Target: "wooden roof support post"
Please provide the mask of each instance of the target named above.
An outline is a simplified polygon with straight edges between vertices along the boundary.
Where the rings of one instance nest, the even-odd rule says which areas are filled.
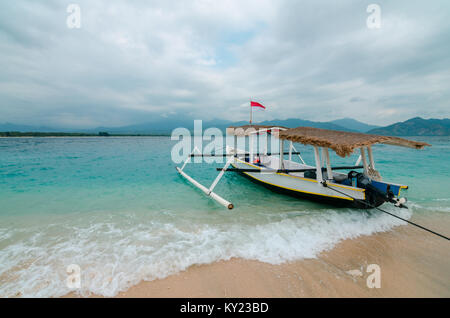
[[[283,161],[284,153],[283,144],[283,140],[281,139],[279,139],[279,168],[280,170],[283,169]]]
[[[267,155],[268,151],[269,143],[269,134],[267,130],[266,132],[266,142],[264,154]]]
[[[291,140],[289,143],[289,164],[290,166],[292,160],[292,156],[293,144]]]
[[[323,150],[323,152],[325,156],[327,172],[327,180],[333,180],[333,174],[332,172],[330,160],[328,148],[324,147]]]
[[[256,153],[258,158],[256,159],[259,160],[260,160],[259,156],[260,150],[259,143],[260,139],[259,134],[258,132],[256,135]]]
[[[362,162],[363,160],[364,173],[367,177],[368,173],[368,167],[367,160],[365,154],[364,147],[360,147]]]
[[[254,151],[253,149],[254,145],[254,134],[251,134],[249,137],[249,163],[253,163]]]
[[[235,157],[234,161],[236,164],[237,160],[236,157],[237,159],[237,135],[234,135],[234,159]]]
[[[324,167],[325,161],[325,147],[321,147],[321,167]]]
[[[319,185],[323,181],[321,165],[320,160],[320,155],[319,148],[316,146],[314,146],[315,159],[316,167],[316,179]]]
[[[371,146],[367,146],[368,155],[370,164],[370,166],[374,171],[375,169],[375,167],[373,155]]]

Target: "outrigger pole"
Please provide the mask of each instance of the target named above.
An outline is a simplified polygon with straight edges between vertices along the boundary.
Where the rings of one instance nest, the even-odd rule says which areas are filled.
[[[195,154],[191,153],[190,156],[193,157],[232,157],[237,155],[233,154],[221,154],[223,153],[217,154],[213,154],[215,153],[209,154]],[[253,154],[255,156],[265,155],[268,156],[275,155],[279,155],[279,153],[278,152],[274,153],[269,152],[265,153],[262,153],[258,152]],[[247,157],[251,155],[248,153],[243,153],[239,155],[241,155]],[[292,154],[300,155],[301,153],[297,151],[291,153]],[[291,152],[285,152],[282,154],[286,155],[290,154],[290,153]]]
[[[251,172],[272,173],[285,173],[300,172],[315,171],[318,169],[316,168],[294,169],[258,169],[252,168],[254,169],[248,168],[250,169],[240,168],[228,168],[224,171],[239,172]],[[364,167],[365,166],[339,166],[335,167],[330,167],[332,171],[333,170],[343,170],[360,169]],[[320,168],[322,171],[326,171],[329,168],[325,168],[324,167]],[[216,168],[218,172],[219,171],[223,171],[223,168]]]
[[[222,205],[229,209],[233,209],[234,205],[230,202],[226,200],[214,192],[213,191],[215,187],[222,177],[224,173],[228,168],[232,161],[234,160],[234,156],[230,157],[227,162],[209,188],[206,187],[201,184],[185,173],[183,170],[187,164],[194,153],[196,151],[200,152],[196,146],[191,154],[187,158],[182,167],[183,168],[176,167],[176,169],[183,177],[205,193],[208,196],[215,200]]]

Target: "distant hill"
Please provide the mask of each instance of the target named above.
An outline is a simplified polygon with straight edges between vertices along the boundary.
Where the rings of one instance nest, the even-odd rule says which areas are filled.
[[[192,131],[194,128],[194,119],[181,118],[174,118],[162,118],[151,122],[135,125],[131,125],[119,127],[98,127],[91,130],[92,132],[97,131],[106,131],[111,133],[120,134],[120,133],[127,134],[170,134],[175,128],[182,127]],[[202,126],[203,130],[212,127],[216,127],[224,131],[232,122],[224,120],[212,120],[210,121],[203,121]],[[248,122],[239,122],[238,125],[243,125]]]
[[[399,122],[391,125],[370,130],[368,133],[381,135],[400,136],[450,136],[450,119],[424,119],[420,117],[415,117],[403,122]]]
[[[426,136],[435,135],[450,135],[450,119],[425,119],[417,117],[403,122],[396,123],[392,125],[384,127],[378,127],[367,131],[366,129],[373,126],[366,124],[350,118],[346,118],[327,122],[318,122],[300,119],[291,118],[282,120],[278,119],[268,121],[258,122],[258,124],[267,125],[278,125],[288,127],[294,127],[303,126],[344,131],[353,131],[366,132],[374,134],[398,136],[403,135],[422,135]],[[106,132],[110,134],[131,134],[154,135],[158,134],[165,135],[170,135],[173,129],[179,127],[183,127],[193,131],[194,122],[192,118],[182,118],[175,116],[171,117],[162,117],[156,118],[151,122],[141,124],[118,127],[97,127],[92,129],[58,128],[36,126],[18,125],[8,123],[0,124],[0,132],[49,132],[98,134],[98,132]],[[237,126],[249,124],[247,121],[232,122],[225,120],[212,120],[208,121],[203,121],[203,130],[212,127],[216,127],[224,131],[230,125]]]
[[[302,126],[334,130],[347,131],[356,131],[356,130],[338,125],[332,122],[317,122],[306,120],[299,119],[295,119],[291,118],[292,119],[280,120],[277,119],[269,121],[264,121],[257,124],[264,125],[279,125],[291,128]]]
[[[91,129],[60,129],[19,125],[9,124],[0,124],[0,132],[14,131],[23,132],[59,132],[84,133],[95,134],[101,131],[113,134],[170,134],[172,130],[179,127],[183,127],[192,131],[194,128],[194,119],[190,118],[168,117],[161,117],[155,119],[151,122],[134,125],[130,125],[119,127],[98,127]],[[275,120],[259,122],[258,124],[269,125],[278,125],[288,127],[306,126],[329,129],[348,131],[355,131],[329,122],[317,122],[299,119],[293,119],[279,120]],[[241,121],[235,122],[224,120],[211,120],[207,121],[203,121],[202,125],[203,129],[214,127],[221,129],[223,132],[229,126],[238,126],[248,124],[248,121]]]
[[[140,133],[140,134],[147,133],[153,133],[170,134],[172,130],[178,127],[183,127],[193,131],[194,127],[194,119],[165,118],[156,121],[137,125],[133,125],[115,128],[101,127],[96,128],[92,131],[106,131],[112,133],[133,133],[131,134]],[[275,119],[275,120],[259,122],[257,124],[266,125],[278,125],[288,127],[306,126],[319,128],[349,131],[355,131],[329,122],[317,122],[299,119],[289,119],[283,120]],[[208,121],[203,121],[202,125],[203,129],[214,127],[218,128],[224,131],[229,126],[239,126],[248,124],[248,121],[243,121],[235,122],[224,120],[212,120]]]
[[[342,127],[356,131],[365,133],[366,132],[373,129],[379,128],[381,126],[371,125],[367,124],[356,120],[351,118],[343,118],[336,120],[330,121],[330,123],[332,123]]]
[[[54,128],[38,126],[21,125],[10,123],[0,123],[0,131],[4,132],[9,131],[31,132],[51,132],[62,131]]]

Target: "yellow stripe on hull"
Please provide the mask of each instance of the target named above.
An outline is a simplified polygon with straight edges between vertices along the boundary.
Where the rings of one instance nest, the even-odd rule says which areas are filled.
[[[297,192],[315,195],[346,200],[350,201],[354,201],[354,199],[345,196],[341,196],[331,195],[320,193],[303,190],[296,189],[288,187],[283,186],[259,179],[252,175],[247,172],[242,171],[244,174],[260,182],[276,187],[292,191]],[[297,178],[305,181],[317,183],[317,180],[309,179],[296,176],[292,176],[284,173],[275,173],[278,175],[289,177]],[[364,189],[355,189],[347,187],[334,184],[327,184],[330,186],[336,186],[344,188],[348,190],[363,192],[364,197],[365,199],[365,193]],[[259,170],[263,170],[259,167],[241,160],[237,158],[238,161],[251,167]],[[237,166],[232,163],[233,167],[237,168]]]

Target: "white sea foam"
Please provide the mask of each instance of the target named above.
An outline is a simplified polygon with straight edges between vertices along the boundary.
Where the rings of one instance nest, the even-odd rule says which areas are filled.
[[[450,207],[449,205],[445,205],[427,204],[425,205],[417,203],[408,203],[408,206],[416,208],[418,210],[429,212],[450,212]],[[434,201],[440,202],[444,201],[448,201],[445,199],[435,199]]]
[[[78,264],[81,268],[81,288],[77,292],[83,295],[93,293],[106,296],[113,296],[142,280],[152,280],[165,277],[184,270],[194,264],[206,264],[235,257],[260,261],[274,264],[306,258],[313,258],[323,251],[332,248],[341,240],[388,230],[405,223],[385,214],[349,210],[326,210],[321,213],[288,217],[277,221],[257,222],[253,224],[236,222],[232,224],[197,224],[193,222],[170,223],[161,221],[143,222],[138,225],[120,220],[116,222],[100,222],[83,225],[53,224],[27,235],[25,231],[18,233],[6,232],[4,228],[0,230],[1,238],[24,235],[26,238],[2,246],[0,253],[0,297],[20,296],[43,297],[64,295],[71,291],[66,285],[67,274],[66,267],[70,264]],[[408,210],[395,210],[396,214],[409,219],[412,212]]]

